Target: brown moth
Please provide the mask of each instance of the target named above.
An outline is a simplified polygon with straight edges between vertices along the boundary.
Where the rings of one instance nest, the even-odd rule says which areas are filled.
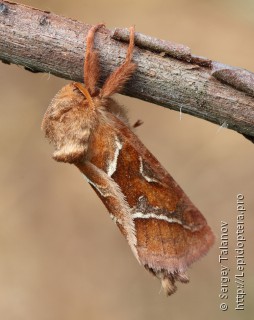
[[[107,79],[101,89],[96,87],[99,76],[99,64],[97,52],[93,48],[95,32],[104,25],[100,24],[93,27],[89,30],[86,43],[86,53],[84,65],[84,85],[76,82],[67,85],[58,92],[51,103],[43,119],[42,128],[45,132],[47,138],[54,144],[55,150],[53,157],[56,161],[71,163],[78,167],[104,204],[130,246],[133,253],[141,265],[161,280],[162,286],[168,296],[176,291],[175,281],[179,281],[185,283],[189,281],[186,271],[191,264],[207,253],[214,241],[214,236],[204,217],[170,175],[147,149],[133,132],[129,124],[124,110],[110,97],[115,93],[120,91],[125,83],[135,71],[136,65],[131,61],[134,47],[134,28],[130,28],[130,41],[125,61]]]

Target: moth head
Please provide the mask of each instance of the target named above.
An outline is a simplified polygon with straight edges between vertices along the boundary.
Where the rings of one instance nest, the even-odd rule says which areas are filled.
[[[56,95],[49,106],[42,121],[42,129],[45,133],[46,137],[53,143],[55,150],[53,154],[53,158],[58,161],[64,162],[75,163],[83,160],[87,152],[89,139],[91,131],[96,126],[96,113],[92,98],[86,89],[80,84],[74,82],[63,87]]]

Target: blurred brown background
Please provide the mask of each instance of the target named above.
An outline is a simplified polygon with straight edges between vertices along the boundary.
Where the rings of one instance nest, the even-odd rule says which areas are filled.
[[[119,319],[250,319],[253,312],[254,284],[253,231],[252,233],[254,204],[253,163],[254,149],[252,144],[236,133],[184,114],[181,121],[177,112],[122,96],[116,98],[128,107],[131,121],[141,119],[145,122],[138,130],[139,137],[169,171],[204,214],[217,237],[217,242],[207,256],[193,265],[189,273],[191,281],[187,286],[179,284],[177,293],[168,299],[160,289],[160,283],[139,266],[126,242],[109,217],[106,210],[93,191],[74,167],[54,162],[51,158],[52,150],[40,129],[42,117],[52,97],[67,81],[45,74],[32,74],[17,66],[0,64],[0,144],[1,150],[0,169],[0,319],[16,320]],[[186,44],[191,47],[194,54],[202,55],[221,62],[254,71],[254,1],[220,0],[154,0],[128,1],[124,0],[62,1],[23,1],[25,4],[47,10],[92,24],[104,21],[108,28],[136,25],[136,30],[145,34]],[[246,269],[245,284],[246,288],[245,311],[235,311],[235,254],[236,196],[239,192],[244,194],[247,211],[245,220],[246,250]],[[230,267],[229,310],[225,312],[219,311],[220,275],[220,265],[218,261],[221,219],[229,223],[230,249],[229,261],[225,264]]]

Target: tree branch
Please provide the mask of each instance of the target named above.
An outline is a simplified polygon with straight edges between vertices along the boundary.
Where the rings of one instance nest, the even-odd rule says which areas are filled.
[[[138,66],[136,73],[126,86],[123,93],[130,96],[193,115],[234,130],[247,136],[250,140],[254,140],[254,74],[245,70],[224,65],[205,58],[194,56],[186,46],[156,39],[137,33],[135,37],[136,48],[134,54],[134,60]],[[83,65],[86,35],[91,26],[86,24],[59,16],[49,12],[36,9],[23,5],[0,0],[0,59],[6,63],[14,63],[20,65],[33,72],[45,72],[76,81],[83,82]],[[124,59],[127,46],[121,41],[128,41],[128,34],[126,30],[117,29],[112,32],[106,29],[102,29],[96,34],[95,45],[99,52],[101,67],[101,83]]]

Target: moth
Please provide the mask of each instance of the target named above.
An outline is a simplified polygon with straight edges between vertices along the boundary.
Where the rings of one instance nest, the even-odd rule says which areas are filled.
[[[135,71],[136,65],[132,60],[134,48],[134,27],[130,28],[129,44],[125,60],[107,79],[101,89],[96,86],[100,75],[98,53],[93,47],[96,31],[104,25],[98,24],[89,30],[86,41],[86,52],[84,62],[84,84],[74,82],[65,86],[56,94],[44,116],[42,127],[46,136],[54,146],[53,158],[57,161],[73,164],[79,169],[106,207],[111,217],[122,233],[139,263],[160,280],[167,295],[174,293],[176,289],[176,280],[184,283],[188,282],[187,268],[194,262],[207,253],[214,241],[214,236],[204,217],[192,203],[180,187],[152,154],[142,143],[133,131],[128,121],[125,111],[112,97],[114,93],[119,92]]]

